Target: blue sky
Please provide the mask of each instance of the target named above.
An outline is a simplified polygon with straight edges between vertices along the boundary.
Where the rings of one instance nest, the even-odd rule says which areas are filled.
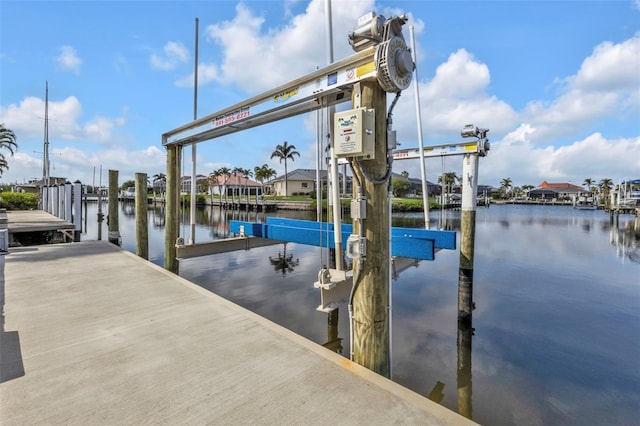
[[[49,82],[49,131],[51,174],[92,184],[101,165],[105,184],[108,169],[120,170],[120,182],[134,178],[134,172],[165,173],[165,151],[161,143],[161,134],[193,120],[194,19],[199,17],[199,62],[198,117],[208,115],[326,66],[325,0],[299,1],[0,1],[0,6],[0,121],[17,134],[19,151],[8,159],[10,168],[0,179],[3,183],[28,181],[42,176],[45,82]],[[460,128],[469,122],[490,129],[491,152],[480,163],[480,183],[499,186],[502,179],[509,177],[516,186],[547,181],[582,184],[584,180],[640,178],[640,0],[608,1],[408,1],[332,0],[334,60],[353,54],[346,38],[360,16],[371,10],[387,17],[406,12],[411,17],[403,32],[409,42],[409,25],[414,25],[424,145],[459,141]],[[199,144],[196,171],[205,175],[222,166],[252,168],[266,163],[282,174],[284,166],[269,157],[275,146],[286,140],[302,154],[289,168],[315,168],[315,114],[307,114]],[[413,85],[404,91],[394,111],[394,125],[403,148],[418,147]],[[418,160],[395,161],[394,172],[408,171],[413,178],[421,174]],[[427,179],[435,181],[444,168],[440,158],[427,160]],[[461,172],[461,159],[449,156],[444,165],[446,171]],[[190,173],[190,148],[185,149],[185,174]]]

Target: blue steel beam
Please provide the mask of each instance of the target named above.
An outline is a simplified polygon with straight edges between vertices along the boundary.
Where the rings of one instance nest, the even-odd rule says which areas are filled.
[[[230,232],[239,233],[242,225],[246,235],[324,247],[335,248],[333,229],[333,224],[330,223],[278,218],[267,218],[266,224],[240,221],[230,221]],[[435,248],[455,249],[455,232],[449,231],[437,231],[407,228],[392,228],[392,255],[433,261]],[[352,224],[342,224],[342,246],[346,249],[346,240],[352,232]]]

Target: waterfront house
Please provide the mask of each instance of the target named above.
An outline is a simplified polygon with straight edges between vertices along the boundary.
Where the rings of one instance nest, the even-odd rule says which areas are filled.
[[[550,183],[544,180],[539,186],[528,193],[529,197],[533,199],[567,199],[578,196],[582,193],[588,192],[583,187],[569,183]]]
[[[297,169],[287,174],[287,192],[286,196],[297,195],[308,195],[316,189],[316,169]],[[285,196],[285,175],[281,175],[265,183],[265,190],[269,193],[278,196]],[[320,175],[321,187],[325,185],[327,180],[327,170],[320,170]],[[351,194],[352,183],[351,178],[347,177],[347,193]],[[339,173],[340,189],[342,191],[343,174]]]

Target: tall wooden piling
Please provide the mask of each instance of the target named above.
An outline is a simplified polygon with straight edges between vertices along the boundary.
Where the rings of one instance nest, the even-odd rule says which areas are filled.
[[[176,243],[179,233],[180,207],[180,202],[179,198],[180,194],[180,148],[176,145],[168,145],[167,150],[166,196],[165,205],[165,239],[164,268],[174,273],[178,273],[178,265]]]
[[[471,321],[471,317],[474,303],[473,300],[473,280],[474,258],[475,234],[476,211],[478,171],[478,154],[465,154],[463,161],[462,180],[461,230],[460,245],[459,277],[458,286],[458,318],[464,321]]]
[[[116,170],[109,170],[109,191],[108,214],[108,238],[111,243],[118,245],[120,245],[119,222],[118,217],[118,176],[119,172]]]
[[[366,219],[362,220],[362,233],[366,239],[366,259],[362,261],[358,259],[354,260],[355,290],[353,300],[353,361],[370,369],[385,377],[389,377],[390,373],[389,304],[389,255],[390,218],[388,206],[388,182],[377,184],[370,181],[365,177],[365,173],[373,179],[380,179],[385,176],[387,168],[387,143],[386,94],[377,81],[361,82],[361,107],[375,108],[375,160],[361,160],[362,169],[356,164],[354,171],[362,185],[362,194],[366,199]],[[357,220],[354,224],[354,234],[361,232]],[[359,96],[355,91],[353,96]]]
[[[148,225],[147,202],[147,173],[135,173],[135,211],[136,233],[136,254],[141,257],[148,260]]]

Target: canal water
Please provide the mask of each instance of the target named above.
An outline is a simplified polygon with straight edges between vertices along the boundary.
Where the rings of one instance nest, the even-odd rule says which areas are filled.
[[[613,225],[605,212],[556,206],[495,205],[477,210],[474,282],[474,310],[472,328],[457,324],[458,251],[438,251],[435,261],[416,262],[396,268],[392,285],[392,380],[484,425],[637,425],[640,418],[640,219],[625,214]],[[181,276],[346,357],[349,350],[349,325],[346,305],[332,315],[315,310],[320,302],[320,292],[312,287],[320,268],[328,262],[325,249],[290,243],[180,261]],[[228,237],[228,219],[264,221],[264,213],[225,212],[216,207],[197,210],[196,243]],[[164,245],[164,212],[160,206],[149,211],[150,260],[162,266]],[[133,203],[121,204],[119,220],[123,248],[135,252],[135,225]],[[434,212],[430,215],[431,228],[459,229],[460,215],[456,211]],[[393,215],[393,226],[424,227],[423,214]],[[96,205],[89,204],[87,228],[81,238],[97,239]],[[313,220],[316,212],[282,212],[268,214]],[[188,212],[184,212],[181,235],[189,237]],[[103,238],[108,234],[104,223]]]

